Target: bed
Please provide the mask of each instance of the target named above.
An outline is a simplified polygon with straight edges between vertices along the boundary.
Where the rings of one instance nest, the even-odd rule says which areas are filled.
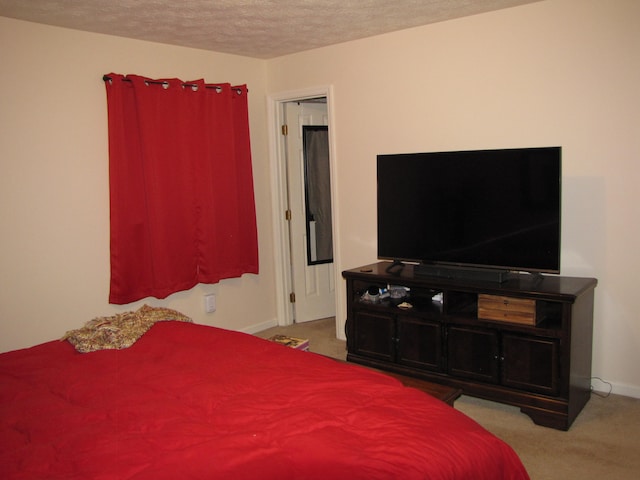
[[[246,334],[187,322],[157,321],[129,347],[80,353],[70,342],[57,340],[0,355],[0,478],[7,479],[350,479],[527,479],[527,473],[513,449],[466,416],[420,390],[404,387],[399,381],[384,374],[308,352],[296,350]]]

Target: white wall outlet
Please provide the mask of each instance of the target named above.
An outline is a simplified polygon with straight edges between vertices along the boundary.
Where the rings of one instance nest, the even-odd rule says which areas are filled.
[[[215,294],[211,293],[210,294],[206,294],[204,297],[205,311],[207,313],[211,313],[215,312],[216,308],[216,303]]]

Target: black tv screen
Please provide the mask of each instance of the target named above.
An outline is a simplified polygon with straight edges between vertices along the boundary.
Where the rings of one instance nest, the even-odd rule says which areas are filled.
[[[561,147],[377,155],[377,184],[378,258],[383,259],[465,267],[476,267],[514,271],[560,273]]]

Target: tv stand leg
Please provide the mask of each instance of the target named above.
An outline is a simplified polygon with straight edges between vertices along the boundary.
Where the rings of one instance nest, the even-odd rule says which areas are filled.
[[[560,413],[526,407],[522,407],[519,411],[529,416],[536,425],[567,431],[570,427],[567,416]]]

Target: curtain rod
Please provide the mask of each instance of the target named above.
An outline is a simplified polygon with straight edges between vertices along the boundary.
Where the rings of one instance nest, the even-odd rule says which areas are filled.
[[[146,79],[144,83],[151,84],[164,85],[169,86],[169,81],[154,80],[150,80]],[[205,88],[215,89],[218,92],[222,90],[222,87],[215,85],[208,85],[204,84]],[[182,83],[181,86],[186,87],[198,87],[198,84],[188,83]],[[109,76],[104,74],[102,78],[104,82],[105,82],[114,80]],[[240,94],[242,93],[242,89],[238,87],[231,87],[231,89],[236,91],[236,93]],[[131,82],[131,79],[123,76],[122,81]]]

